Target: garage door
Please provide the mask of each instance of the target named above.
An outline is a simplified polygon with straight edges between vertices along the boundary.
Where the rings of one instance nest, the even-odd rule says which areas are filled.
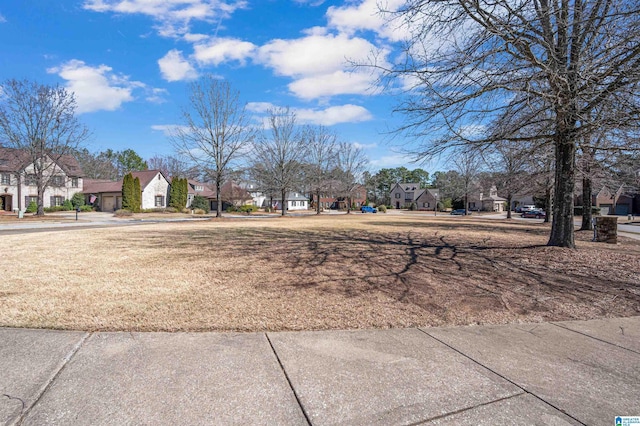
[[[115,211],[115,197],[113,196],[104,196],[102,200],[102,210],[106,212],[107,211]]]
[[[615,210],[615,214],[618,215],[628,215],[629,213],[629,205],[625,204],[621,204],[623,205],[617,205]]]

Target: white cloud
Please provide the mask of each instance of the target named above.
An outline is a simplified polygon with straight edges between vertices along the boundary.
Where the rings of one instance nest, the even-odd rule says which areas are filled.
[[[182,130],[185,132],[190,132],[190,128],[188,126],[178,125],[168,124],[170,125],[152,125],[151,128],[152,130],[164,132],[165,136],[170,137],[175,134],[178,129]]]
[[[160,35],[168,37],[181,37],[189,32],[191,21],[198,21],[213,22],[220,19],[227,18],[238,8],[244,8],[248,2],[239,0],[235,1],[207,0],[85,0],[84,8],[92,11],[104,13],[108,12],[124,14],[142,14],[153,18],[157,23],[156,28]]]
[[[149,102],[156,103],[158,104],[166,102],[166,99],[164,99],[163,95],[169,94],[168,93],[166,89],[156,88],[151,88],[149,95],[145,98]]]
[[[372,149],[377,147],[377,143],[363,144],[357,142],[353,142],[354,147],[361,149]]]
[[[158,60],[158,64],[162,75],[165,80],[172,82],[172,81],[189,80],[197,78],[198,74],[191,64],[182,56],[182,52],[176,49],[172,49],[164,57]]]
[[[329,126],[341,123],[351,123],[367,121],[372,119],[372,114],[365,108],[360,106],[349,104],[330,107],[324,109],[291,108],[290,111],[296,115],[297,122],[300,124],[313,124]],[[276,105],[266,102],[255,102],[247,104],[247,110],[259,114],[266,114],[271,109],[276,108]]]
[[[1,14],[0,15],[0,23],[6,23],[7,21],[5,17]]]
[[[403,166],[408,167],[416,164],[412,162],[416,159],[414,157],[408,154],[392,152],[388,155],[385,155],[376,159],[371,159],[370,162],[371,167],[375,169],[384,168],[390,168]]]
[[[243,64],[248,57],[254,52],[256,46],[252,43],[232,38],[213,38],[204,43],[199,43],[194,46],[194,57],[199,63],[208,64],[216,66],[223,62],[232,61],[237,61]]]
[[[377,48],[364,38],[352,38],[343,34],[333,35],[329,34],[323,35],[314,34],[302,38],[290,40],[276,39],[259,48],[257,57],[257,61],[273,69],[278,75],[296,77],[327,74],[344,69],[349,66],[348,60],[362,61]]]
[[[145,84],[137,81],[130,80],[128,76],[118,75],[112,72],[112,68],[103,64],[96,67],[89,66],[80,60],[73,59],[56,67],[47,69],[47,73],[56,74],[67,81],[66,88],[75,93],[76,100],[78,105],[77,112],[82,113],[104,110],[112,111],[118,109],[123,103],[134,101],[133,90],[138,89],[148,89]]]
[[[332,73],[303,78],[296,80],[288,85],[290,91],[298,97],[306,100],[342,94],[370,94],[374,89],[374,79],[370,73],[356,72],[349,72],[340,70]]]
[[[392,12],[398,10],[407,0],[389,0],[385,1],[375,0],[365,0],[358,4],[350,3],[344,6],[333,6],[329,7],[326,14],[328,19],[329,27],[334,28],[341,32],[348,34],[352,34],[358,31],[372,31],[381,37],[393,41],[398,41],[404,39],[409,34],[406,27],[389,21],[389,14],[385,12]],[[381,13],[381,9],[385,11]]]

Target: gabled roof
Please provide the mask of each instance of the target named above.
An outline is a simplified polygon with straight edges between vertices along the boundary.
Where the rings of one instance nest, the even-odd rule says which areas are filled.
[[[0,147],[0,171],[11,172],[20,172],[31,163],[31,157],[28,151],[23,149],[9,148]],[[67,176],[76,177],[80,177],[84,175],[81,167],[76,158],[70,155],[62,155],[57,159],[56,164],[64,171]]]
[[[83,193],[88,194],[92,194],[112,192],[121,192],[122,188],[123,180],[117,181],[102,180],[88,179],[84,179],[83,184]]]
[[[104,180],[84,179],[83,184],[83,193],[92,193],[121,192],[123,183],[123,179],[116,181]],[[145,171],[140,171],[130,172],[135,180],[136,176],[140,181],[141,190],[144,190],[159,173],[164,177],[161,171],[157,170],[149,170]]]
[[[221,198],[223,201],[250,200],[254,198],[244,189],[240,186],[231,181],[229,181],[222,185],[220,190],[221,194]]]

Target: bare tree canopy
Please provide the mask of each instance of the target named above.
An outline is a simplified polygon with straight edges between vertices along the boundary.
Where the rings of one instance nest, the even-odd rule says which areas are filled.
[[[269,110],[269,116],[267,120],[267,129],[258,139],[254,149],[254,162],[253,173],[260,186],[271,196],[276,195],[280,197],[281,203],[281,214],[285,216],[287,208],[287,194],[301,184],[302,170],[302,164],[307,152],[307,148],[302,134],[296,125],[296,115],[287,108],[278,108]]]
[[[321,213],[320,197],[322,193],[326,191],[330,188],[331,180],[331,171],[336,162],[337,139],[336,135],[323,126],[312,127],[310,126],[304,129],[304,138],[307,144],[307,154],[305,164],[305,178],[307,186],[315,199],[315,206],[317,215]]]
[[[541,140],[551,142],[555,152],[555,179],[552,229],[548,245],[574,247],[573,224],[573,200],[577,137],[602,123],[591,119],[592,112],[599,111],[610,126],[637,119],[637,89],[640,78],[640,40],[638,36],[640,7],[637,1],[600,0],[410,0],[394,15],[411,34],[405,46],[405,60],[394,66],[377,65],[386,71],[386,76],[400,80],[409,95],[398,109],[406,114],[407,122],[400,130],[425,142],[415,153],[421,157],[438,154],[456,145],[481,145],[500,140]],[[494,133],[487,125],[500,117],[518,117],[518,128],[530,131]],[[613,109],[627,113],[614,115]]]
[[[347,201],[347,214],[351,212],[353,193],[361,182],[363,182],[363,175],[369,162],[362,148],[358,147],[351,143],[340,142],[337,154],[338,164],[337,177],[340,182],[342,191]]]
[[[89,135],[88,129],[75,117],[76,103],[73,93],[67,92],[64,88],[48,86],[26,80],[7,80],[0,88],[0,140],[5,147],[15,148],[28,153],[28,160],[33,166],[31,173],[34,177],[37,188],[38,202],[37,215],[44,215],[43,195],[51,180],[60,168],[64,156],[71,154]]]
[[[183,111],[184,126],[176,127],[172,135],[173,144],[179,155],[186,157],[202,168],[208,170],[215,184],[215,188],[217,203],[216,217],[221,217],[222,211],[222,203],[220,199],[220,190],[228,174],[234,167],[236,162],[248,152],[255,135],[244,105],[240,103],[239,92],[233,89],[229,82],[220,80],[212,76],[206,76],[190,85],[190,100],[188,108]]]

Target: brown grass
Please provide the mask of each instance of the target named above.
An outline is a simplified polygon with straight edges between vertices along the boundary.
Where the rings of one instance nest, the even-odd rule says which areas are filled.
[[[512,221],[494,221],[480,218],[353,214],[349,216],[213,220],[205,222],[156,224],[131,227],[3,235],[3,252],[0,258],[0,326],[95,330],[293,330],[423,326],[582,319],[640,314],[640,242],[623,238],[617,246],[589,242],[591,233],[578,233],[578,250],[545,247],[549,225]]]

